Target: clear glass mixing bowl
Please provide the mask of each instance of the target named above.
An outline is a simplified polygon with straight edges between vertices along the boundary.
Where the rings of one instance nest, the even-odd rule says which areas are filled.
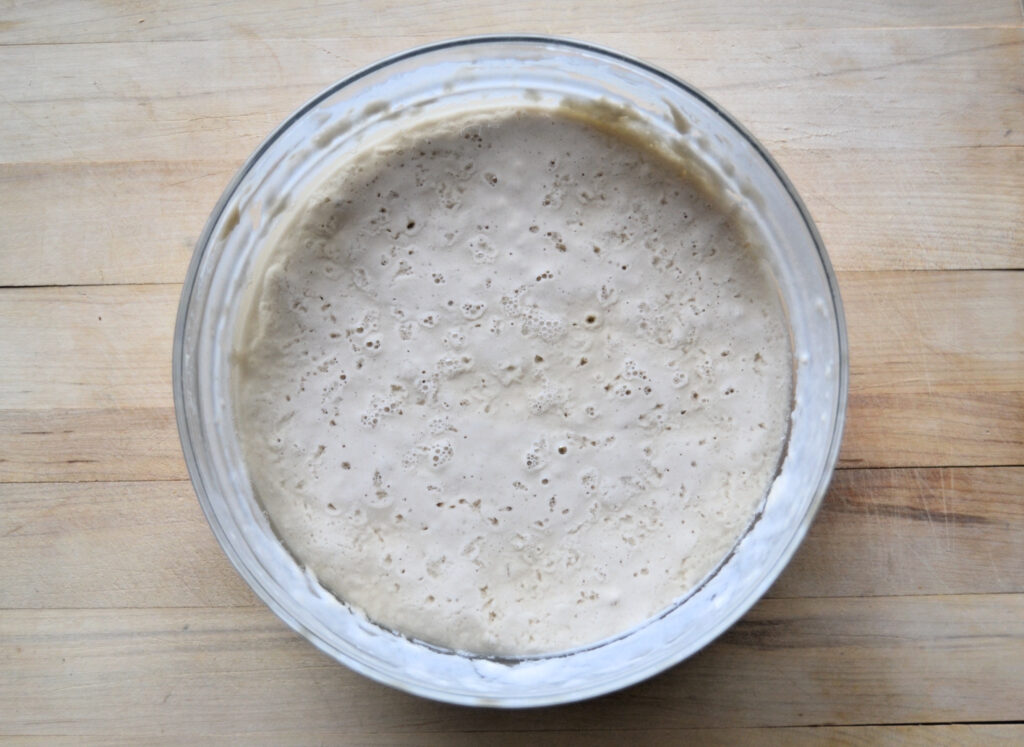
[[[750,608],[778,576],[803,538],[822,499],[837,458],[846,405],[848,369],[845,327],[837,284],[822,242],[797,192],[763,147],[741,126],[702,93],[664,71],[618,53],[576,41],[536,36],[462,38],[404,52],[357,72],[306,103],[259,146],[221,196],[199,240],[185,281],[174,339],[173,380],[178,427],[191,480],[214,533],[239,573],[278,616],[332,657],[372,679],[426,697],[460,704],[525,707],[574,701],[606,693],[647,678],[683,660],[713,640]],[[340,154],[392,129],[466,107],[556,105],[567,98],[623,105],[642,117],[651,131],[697,155],[753,216],[767,240],[771,264],[787,310],[793,349],[794,407],[785,459],[757,519],[718,569],[670,609],[611,640],[554,655],[507,659],[468,656],[426,645],[377,626],[321,588],[280,543],[253,494],[233,422],[230,352],[242,293],[267,238],[284,217],[291,197],[302,194]]]

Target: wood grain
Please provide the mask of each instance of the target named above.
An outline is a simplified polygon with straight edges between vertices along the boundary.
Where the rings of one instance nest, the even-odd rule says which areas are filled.
[[[0,585],[0,609],[254,606],[260,602],[231,567],[204,518],[189,481],[145,481],[141,482],[38,484],[7,485],[0,495],[0,565],[10,576],[34,579],[30,585]]]
[[[879,469],[838,471],[811,530],[789,566],[769,592],[769,597],[809,597],[1024,592],[1024,500],[1024,468],[940,468],[936,469]]]
[[[317,3],[315,9],[299,4],[282,5],[271,0],[219,2],[215,5],[186,6],[166,1],[112,13],[102,2],[65,3],[50,1],[18,4],[8,11],[0,28],[0,44],[225,39],[263,35],[270,31],[278,38],[318,38],[340,34],[349,37],[386,37],[410,28],[431,35],[506,33],[513,30],[575,35],[616,27],[625,19],[622,3],[611,0],[590,1],[584,14],[574,7],[537,0],[519,0],[515,2],[452,2],[439,8],[427,2],[381,3],[369,14],[365,4],[354,0]],[[810,5],[794,1],[744,0],[727,4],[706,0],[697,0],[682,7],[672,2],[653,2],[631,5],[627,15],[632,30],[639,33],[674,28],[714,28],[740,26],[745,28],[822,27],[831,29],[848,27],[1016,25],[1021,21],[1021,7],[1013,0],[986,0],[968,5],[954,1],[893,3],[882,0],[830,1]]]
[[[5,409],[44,410],[71,408],[121,410],[171,406],[171,343],[180,287],[169,286],[90,286],[11,289],[0,295],[0,318],[4,335],[0,338],[0,401]]]
[[[800,747],[825,744],[849,746],[900,745],[911,747],[932,747],[937,744],[955,747],[971,747],[982,744],[1018,746],[1024,738],[1024,725],[1018,724],[938,724],[905,726],[693,728],[677,729],[614,728],[599,732],[558,729],[543,730],[544,743],[560,745],[621,745],[626,743],[658,746],[683,744],[711,747],[731,747],[754,744],[770,747]],[[342,744],[404,745],[422,743],[415,734],[378,731],[369,736],[365,732],[339,729],[326,730],[303,730],[244,736],[247,745],[309,745]],[[483,742],[490,746],[520,745],[535,736],[489,730],[471,732],[451,731],[431,732],[430,739],[438,744],[475,747]],[[82,737],[48,735],[44,737],[22,736],[4,740],[15,745],[79,745]],[[137,745],[139,740],[119,735],[89,735],[88,744],[112,746]],[[238,740],[238,734],[206,733],[201,736],[204,742],[232,744]]]
[[[987,470],[958,469],[843,470],[838,473],[805,542],[768,597],[893,596],[1024,592],[1024,501],[1024,467]],[[12,577],[34,579],[30,585],[0,585],[0,609],[253,606],[258,600],[231,568],[204,519],[189,481],[108,483],[33,483],[5,485],[0,495],[0,566]]]
[[[751,726],[1013,720],[1019,713],[1019,663],[1024,654],[1024,594],[764,601],[711,647],[661,676],[612,697],[567,707],[516,712],[465,709],[417,699],[369,682],[332,661],[289,630],[265,608],[92,610],[12,610],[0,612],[0,637],[9,643],[0,650],[0,713],[10,714],[2,725],[6,734],[102,734],[126,731],[143,738],[170,732],[183,739],[203,734],[214,722],[222,733],[257,733],[270,736],[299,732],[346,731],[369,735],[381,731],[425,737],[437,732],[536,732],[568,730],[592,733],[629,724],[648,729],[678,729],[711,724]]]
[[[771,151],[798,189],[820,231],[833,264],[838,271],[997,269],[1024,268],[1024,147],[974,147],[834,150],[795,149],[786,144]]]
[[[1024,464],[1024,273],[985,272],[842,273],[840,281],[849,320],[852,390],[840,464],[847,467],[1005,465]],[[173,430],[170,357],[173,321],[180,291],[176,285],[9,289],[0,296],[0,446],[0,481],[141,479],[147,474],[158,479],[183,477],[180,453]],[[113,434],[115,447],[95,434]],[[46,427],[49,419],[61,427]]]
[[[1024,66],[1024,29],[852,30],[839,36],[827,31],[721,31],[666,34],[592,34],[584,38],[630,52],[675,72],[707,92],[772,148],[783,146],[822,149],[868,148],[878,150],[931,147],[996,147],[1024,145],[1024,113],[1014,75]],[[286,40],[272,39],[182,42],[0,46],[0,102],[0,163],[215,160],[242,161],[277,124],[307,99],[361,65],[432,37],[399,37],[381,39]]]
[[[111,480],[178,480],[187,478],[172,406],[165,405],[160,407],[0,410],[0,479],[0,483],[23,480],[51,482]]]
[[[863,149],[837,150],[786,148],[774,152],[812,211],[837,270],[980,269],[1023,268],[1024,262],[1024,147],[904,149],[892,154]],[[180,283],[210,210],[242,161],[155,161],[54,164],[0,164],[0,224],[5,225],[6,247],[0,254],[0,277],[5,285]],[[97,197],[116,208],[96,211]]]
[[[1024,273],[947,272],[943,273],[848,273],[839,278],[848,318],[857,321],[848,325],[850,344],[850,390],[848,418],[840,459],[843,466],[935,466],[987,464],[1024,464]]]
[[[232,743],[274,744],[562,744],[1024,744],[1024,282],[1024,8],[1018,0],[816,0],[714,0],[589,3],[330,0],[298,4],[267,0],[129,3],[122,0],[11,0],[0,8],[0,740],[20,744]],[[422,701],[375,684],[332,662],[279,622],[241,581],[212,537],[185,474],[170,394],[170,346],[179,291],[193,245],[217,196],[252,149],[299,104],[336,80],[387,54],[460,34],[513,30],[566,34],[640,56],[698,86],[752,130],[786,170],[815,217],[840,277],[850,333],[851,393],[841,465],[805,543],[765,599],[712,647],[654,680],[587,704],[521,713],[474,711]]]
[[[6,286],[129,283],[182,283],[198,237],[213,206],[241,163],[218,162],[113,162],[97,164],[0,164],[0,225],[4,226],[5,246],[0,255],[0,278]]]

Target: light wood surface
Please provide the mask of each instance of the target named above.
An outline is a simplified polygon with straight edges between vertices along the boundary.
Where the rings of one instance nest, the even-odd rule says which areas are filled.
[[[1024,11],[1019,0],[896,2],[889,0],[624,2],[329,2],[294,4],[265,0],[204,2],[0,2],[0,739],[50,744],[224,741],[253,743],[512,744],[528,741],[597,743],[931,744],[1024,743],[1024,113]],[[840,469],[805,544],[771,591],[740,623],[700,654],[649,682],[591,702],[523,714],[464,709],[422,701],[371,683],[328,659],[277,620],[234,573],[205,523],[183,466],[171,399],[170,350],[180,286],[194,243],[221,189],[260,140],[299,104],[340,77],[393,51],[459,34],[526,31],[571,35],[637,55],[693,82],[749,126],[784,166],[814,215],[838,271],[850,332],[851,392]]]

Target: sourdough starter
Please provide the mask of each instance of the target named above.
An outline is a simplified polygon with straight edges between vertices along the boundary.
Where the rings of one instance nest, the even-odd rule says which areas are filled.
[[[552,112],[498,110],[422,126],[348,159],[296,207],[253,282],[235,343],[235,417],[254,490],[284,543],[327,589],[380,625],[435,645],[482,654],[521,655],[566,650],[621,633],[673,604],[719,565],[754,519],[777,467],[786,437],[791,398],[791,353],[783,308],[752,231],[727,200],[688,178],[684,165],[573,116]]]

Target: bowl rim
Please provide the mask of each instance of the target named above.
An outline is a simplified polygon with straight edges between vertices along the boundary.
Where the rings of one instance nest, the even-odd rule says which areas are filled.
[[[836,467],[846,416],[849,381],[849,354],[845,314],[834,269],[813,219],[790,179],[758,139],[749,130],[701,90],[662,68],[605,46],[556,35],[519,33],[468,35],[420,45],[395,53],[354,71],[308,99],[270,132],[239,168],[220,195],[196,243],[183,284],[174,329],[172,360],[172,390],[179,439],[190,480],[210,528],[236,571],[275,615],[332,659],[377,682],[422,697],[455,704],[509,708],[520,708],[562,704],[588,699],[626,688],[668,669],[701,650],[725,632],[755,605],[787,566],[806,535],[822,503]],[[472,697],[384,675],[352,659],[339,660],[338,652],[291,614],[261,582],[238,555],[213,510],[209,493],[197,460],[193,433],[198,427],[188,416],[184,388],[186,360],[185,331],[196,291],[196,281],[226,207],[252,169],[283,134],[319,104],[367,76],[408,60],[455,48],[498,44],[520,44],[590,53],[654,76],[699,101],[742,136],[775,175],[799,214],[816,251],[829,287],[831,306],[834,313],[837,354],[836,402],[829,448],[819,480],[804,517],[791,530],[787,546],[781,552],[777,563],[764,576],[761,583],[690,648],[677,650],[650,667],[632,672],[616,681],[540,697],[527,695],[504,699]]]

